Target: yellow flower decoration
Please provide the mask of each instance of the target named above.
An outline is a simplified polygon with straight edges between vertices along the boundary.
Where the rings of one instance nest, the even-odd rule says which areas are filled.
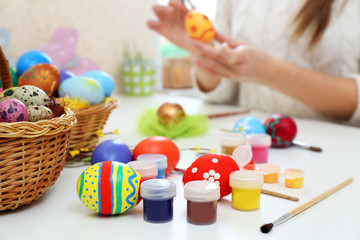
[[[212,153],[216,153],[216,150],[214,149],[210,149],[211,154]]]
[[[194,147],[195,152],[198,153],[201,148],[199,146],[195,146],[197,147]]]
[[[73,151],[69,151],[69,153],[71,157],[75,157],[76,155],[80,154],[80,151],[78,150],[71,150]]]
[[[104,135],[100,129],[98,131],[97,129],[96,135],[99,137],[103,137]]]
[[[116,128],[113,132],[113,134],[119,135],[119,130],[117,129]]]

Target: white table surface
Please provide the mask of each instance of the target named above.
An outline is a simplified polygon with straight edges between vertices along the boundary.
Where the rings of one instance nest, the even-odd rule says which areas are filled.
[[[142,202],[128,213],[117,216],[100,216],[87,209],[78,198],[76,191],[76,181],[86,166],[75,168],[64,168],[57,182],[41,198],[26,206],[10,211],[0,212],[0,239],[109,239],[277,239],[337,239],[351,240],[360,239],[360,128],[294,118],[299,129],[296,139],[322,147],[323,153],[317,153],[293,147],[282,149],[269,149],[269,162],[279,164],[283,170],[291,167],[303,169],[306,173],[303,189],[286,189],[282,178],[278,184],[265,184],[264,188],[300,197],[300,202],[294,202],[261,194],[260,210],[243,212],[232,209],[230,195],[219,201],[217,222],[211,225],[199,226],[186,223],[186,201],[183,196],[182,175],[175,173],[170,174],[166,177],[177,182],[177,195],[174,201],[174,218],[171,222],[160,224],[153,224],[143,221]],[[137,132],[137,119],[142,110],[148,107],[157,107],[166,101],[180,103],[188,114],[202,113],[206,114],[233,111],[237,108],[218,105],[208,105],[197,99],[165,95],[156,95],[149,97],[128,97],[120,96],[120,106],[112,112],[103,132],[112,131],[117,128],[121,134],[106,137],[102,139],[118,139],[129,145],[133,146],[146,137]],[[284,223],[276,227],[268,234],[262,234],[258,228],[265,223],[272,222],[282,215],[350,177],[354,177],[354,182],[338,192]],[[220,150],[219,137],[220,127],[231,128],[241,115],[210,120],[210,128],[205,135],[191,138],[182,138],[174,140],[179,148],[200,146]],[[195,159],[195,152],[183,150],[178,167],[187,168]],[[270,115],[257,112],[247,113],[263,121]]]

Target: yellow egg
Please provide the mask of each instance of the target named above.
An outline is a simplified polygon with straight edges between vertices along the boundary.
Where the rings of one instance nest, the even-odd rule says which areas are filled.
[[[203,14],[198,12],[192,11],[187,14],[185,21],[185,27],[188,34],[191,38],[199,40],[206,43],[210,42],[214,37],[215,36],[215,32],[213,26],[213,25],[209,19]]]

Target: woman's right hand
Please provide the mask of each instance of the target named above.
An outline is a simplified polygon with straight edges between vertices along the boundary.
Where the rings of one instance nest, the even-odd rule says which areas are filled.
[[[194,47],[192,43],[192,39],[188,36],[185,27],[185,17],[189,11],[181,0],[170,0],[168,6],[157,4],[153,6],[153,10],[156,15],[158,19],[156,20],[148,20],[147,23],[148,27],[162,35],[170,41],[180,47],[191,52],[195,51]]]

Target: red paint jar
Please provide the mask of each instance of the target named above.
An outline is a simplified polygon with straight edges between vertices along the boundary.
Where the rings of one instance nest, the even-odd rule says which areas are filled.
[[[185,184],[184,189],[184,196],[187,201],[187,221],[192,224],[201,225],[206,225],[211,224],[216,222],[217,216],[217,200],[220,199],[220,189],[219,185],[212,182],[204,181],[198,180],[200,181],[192,181]]]

